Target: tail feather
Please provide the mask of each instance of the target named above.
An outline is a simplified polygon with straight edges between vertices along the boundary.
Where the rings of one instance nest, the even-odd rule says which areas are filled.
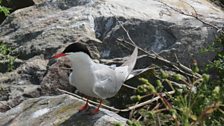
[[[120,66],[128,66],[128,74],[130,74],[134,67],[136,63],[138,52],[138,47],[135,47],[134,51],[133,52],[130,57],[129,57],[127,61],[126,61]]]

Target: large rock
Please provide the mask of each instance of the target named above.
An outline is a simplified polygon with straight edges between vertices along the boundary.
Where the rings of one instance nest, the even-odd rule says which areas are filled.
[[[106,0],[102,1],[94,0],[75,0],[77,1],[67,0],[63,1],[59,0],[48,1],[26,8],[17,11],[12,14],[2,23],[0,31],[0,40],[9,44],[16,48],[15,53],[20,55],[17,57],[25,60],[37,55],[44,54],[44,56],[49,56],[56,52],[59,49],[70,43],[75,41],[84,34],[88,36],[96,37],[103,41],[102,48],[100,48],[101,56],[105,58],[126,56],[129,52],[123,46],[116,47],[120,44],[116,42],[116,38],[123,38],[128,41],[125,31],[121,27],[117,20],[122,21],[124,26],[129,32],[130,35],[136,43],[136,44],[146,50],[152,50],[172,59],[175,52],[182,63],[187,64],[193,59],[197,59],[201,63],[208,61],[211,57],[202,58],[199,52],[200,49],[208,45],[214,38],[216,34],[216,29],[204,24],[198,20],[190,16],[183,15],[171,9],[168,5],[187,14],[194,15],[197,13],[199,18],[204,21],[215,25],[219,27],[223,27],[224,12],[214,5],[205,0],[193,1],[189,0],[182,2],[178,0],[170,1],[164,1],[167,5],[157,1],[158,0],[151,1],[139,0],[141,1],[129,0]]]
[[[90,114],[90,110],[94,109],[93,106],[88,110],[82,112],[78,112],[79,107],[81,107],[84,103],[83,101],[67,95],[58,95],[60,96],[43,97],[30,99],[23,102],[16,107],[10,110],[5,113],[0,113],[0,125],[3,126],[9,125],[14,126],[53,126],[57,125],[66,126],[113,126],[116,124],[125,125],[127,120],[127,119],[124,118],[107,110],[103,109],[97,114],[93,115]]]
[[[11,72],[4,73],[0,73],[0,102],[5,104],[0,104],[0,112],[7,111],[10,107],[14,107],[27,98],[33,97],[37,97],[41,95],[40,84],[42,82],[44,75],[46,71],[47,61],[43,60],[39,57],[32,57],[34,58],[28,60],[15,70]]]

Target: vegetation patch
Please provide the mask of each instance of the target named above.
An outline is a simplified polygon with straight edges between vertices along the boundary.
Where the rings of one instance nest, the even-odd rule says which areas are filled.
[[[14,69],[14,65],[16,57],[12,56],[11,53],[13,49],[5,44],[1,42],[0,43],[0,72],[4,72],[11,71]]]
[[[133,109],[129,114],[129,118],[128,125],[133,126],[200,126],[222,126],[224,122],[224,84],[223,86],[224,80],[224,34],[222,33],[206,51],[215,51],[217,55],[215,59],[208,64],[205,68],[201,69],[198,68],[196,61],[192,64],[192,76],[187,75],[173,70],[167,70],[160,66],[157,66],[152,70],[153,72],[154,79],[139,78],[140,83],[136,88],[134,95],[129,98],[133,101],[127,106],[137,105],[148,102],[149,103],[137,109]],[[198,76],[194,76],[197,74]]]

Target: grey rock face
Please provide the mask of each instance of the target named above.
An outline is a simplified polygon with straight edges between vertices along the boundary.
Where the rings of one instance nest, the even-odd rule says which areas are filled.
[[[190,16],[183,15],[171,9],[169,6],[180,10],[189,15],[197,13],[200,19],[221,28],[224,27],[223,21],[224,17],[224,12],[214,5],[205,0],[196,0],[198,1],[186,0],[184,3],[177,0],[170,1],[166,1],[166,5],[156,0],[147,1],[145,0],[80,0],[34,0],[35,5],[13,12],[0,26],[0,41],[9,45],[14,48],[12,55],[17,57],[15,66],[15,70],[11,72],[1,71],[0,76],[0,99],[2,104],[0,104],[0,111],[4,112],[19,104],[20,108],[25,103],[36,99],[26,100],[26,99],[37,97],[44,95],[54,95],[60,93],[55,89],[59,88],[73,92],[75,89],[68,84],[69,66],[69,62],[62,65],[49,62],[49,58],[57,52],[61,51],[69,44],[75,42],[84,42],[88,44],[94,58],[99,59],[99,57],[104,58],[103,62],[111,63],[108,59],[127,56],[132,52],[132,48],[121,41],[129,41],[127,34],[121,25],[129,32],[130,36],[137,45],[148,51],[152,50],[172,61],[176,60],[174,54],[179,58],[180,62],[188,66],[193,59],[197,59],[200,66],[213,58],[213,53],[206,56],[202,55],[199,50],[209,45],[217,34],[216,29],[204,24],[198,20]],[[137,64],[138,69],[146,67],[153,62],[156,64],[156,62],[146,58],[141,58]],[[8,120],[4,120],[4,124],[15,122],[14,118],[23,118],[19,115],[24,115],[24,120],[30,117],[25,115],[27,113],[22,113],[17,116],[12,115]],[[71,121],[60,123],[64,125],[70,125],[74,118],[83,118],[78,115],[74,116],[70,115]],[[9,110],[12,111],[7,113],[12,113],[16,108]],[[100,120],[106,120],[109,118],[100,118]],[[6,65],[5,62],[0,62],[0,64]],[[0,116],[6,117],[5,113]],[[24,99],[26,102],[20,104]],[[117,62],[122,63],[122,59]],[[36,120],[38,125],[40,120]],[[45,121],[43,125],[48,124]]]
[[[0,124],[1,126],[5,125],[28,126],[32,125],[33,126],[53,126],[57,125],[66,126],[105,126],[105,125],[109,126],[113,126],[117,123],[124,125],[126,124],[126,119],[121,117],[120,116],[109,111],[101,108],[101,112],[95,115],[90,115],[89,112],[94,108],[92,107],[88,110],[82,112],[78,112],[79,107],[81,107],[84,103],[83,101],[67,95],[60,95],[58,96],[48,96],[37,98],[30,99],[23,102],[16,107],[10,110],[5,113],[0,113]]]
[[[81,36],[85,35],[94,37],[95,36],[103,41],[102,48],[100,48],[101,56],[106,58],[126,56],[129,53],[121,46],[117,47],[119,44],[116,39],[121,37],[128,41],[126,34],[117,21],[120,20],[138,46],[146,50],[152,50],[165,56],[173,58],[175,53],[176,53],[182,63],[187,64],[193,59],[197,59],[201,63],[205,62],[211,58],[207,58],[203,59],[199,58],[201,55],[198,50],[204,47],[215,38],[216,30],[204,24],[190,16],[186,16],[174,11],[167,6],[155,0],[153,1],[146,1],[142,0],[138,1],[131,0],[125,0],[121,1],[111,0],[99,1],[95,0],[75,1],[70,0],[62,1],[56,0],[54,1],[50,1],[42,2],[31,7],[19,10],[10,15],[3,23],[1,26],[0,35],[1,35],[0,40],[9,44],[16,48],[15,53],[18,54],[20,59],[26,60],[34,56],[42,54],[46,57],[50,56],[60,48],[65,47],[66,44],[76,41]],[[223,23],[224,13],[219,8],[204,0],[200,0],[197,2],[190,1],[181,2],[176,1],[174,2],[167,2],[166,4],[183,11],[184,13],[189,14],[194,13],[192,7],[194,7],[202,20],[223,28]]]

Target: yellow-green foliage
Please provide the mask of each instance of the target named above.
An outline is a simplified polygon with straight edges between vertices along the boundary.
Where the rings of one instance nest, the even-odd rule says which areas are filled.
[[[10,12],[10,8],[9,8],[2,6],[1,2],[2,4],[2,0],[0,0],[0,13],[4,13],[5,16],[8,16]]]
[[[11,48],[5,44],[0,42],[0,60],[2,61],[6,61],[7,66],[7,70],[10,71],[14,69],[14,63],[16,58],[15,57],[10,55],[10,54],[12,50],[12,48]],[[3,70],[2,65],[4,65],[4,64],[0,62],[0,72],[2,68]]]
[[[159,70],[154,72],[155,80],[149,80],[144,78],[140,78],[140,83],[136,90],[136,94],[131,97],[134,103],[132,104],[137,104],[141,102],[153,100],[151,99],[159,96],[160,100],[158,100],[146,105],[143,107],[134,111],[130,119],[133,120],[127,123],[131,126],[153,126],[155,125],[172,126],[222,126],[224,123],[224,70],[224,34],[221,34],[209,49],[215,50],[217,54],[216,58],[204,68],[199,69],[196,63],[192,65],[193,75],[198,73],[202,76],[198,77],[190,77],[184,74],[178,73],[174,71],[163,70],[162,66]],[[170,95],[164,85],[170,85],[171,89],[176,92],[174,94]],[[160,93],[167,94],[161,97]]]

